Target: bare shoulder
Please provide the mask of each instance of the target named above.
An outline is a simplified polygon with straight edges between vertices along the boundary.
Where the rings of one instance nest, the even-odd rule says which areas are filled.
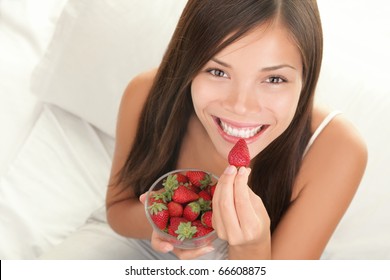
[[[364,169],[367,161],[367,149],[365,141],[363,137],[354,124],[342,113],[335,116],[323,130],[314,142],[307,155],[304,161],[313,162],[322,162],[333,163],[332,165],[339,167],[343,166],[345,164],[351,164],[350,167],[353,166]],[[331,112],[328,110],[320,107],[316,107],[313,113],[312,130],[315,131],[325,118]]]
[[[111,205],[117,201],[126,199],[134,194],[126,192],[121,192],[122,188],[115,188],[116,184],[116,176],[124,165],[128,155],[133,145],[138,125],[139,119],[147,97],[151,88],[156,72],[155,68],[153,70],[139,74],[130,81],[123,94],[118,113],[116,129],[115,147],[112,164],[109,187],[107,193],[106,200],[107,206]]]
[[[116,131],[116,137],[117,147],[122,147],[128,149],[130,149],[138,126],[139,118],[152,85],[156,72],[156,68],[147,72],[142,73],[133,78],[129,83],[124,92],[119,109]],[[126,150],[120,149],[119,153],[127,155],[128,151]]]
[[[308,259],[320,257],[326,245],[353,198],[364,174],[367,161],[367,149],[364,139],[355,126],[343,114],[339,114],[328,123],[315,140],[303,160],[302,166],[293,189],[292,202],[274,233],[272,242],[274,257],[279,258],[301,258]],[[316,108],[313,113],[312,130],[315,131],[329,113],[327,110]]]
[[[339,182],[340,186],[352,192],[356,190],[363,175],[367,161],[367,147],[364,139],[354,124],[350,121],[342,113],[335,116],[323,129],[313,143],[305,157],[302,166],[298,179],[298,183],[295,187],[300,191],[305,188],[315,185],[311,188],[321,184],[310,184],[307,182],[328,182],[326,183],[338,186],[335,181],[343,179],[346,182]],[[330,112],[329,110],[317,107],[313,110],[312,129],[313,133],[316,130]]]
[[[121,105],[130,106],[137,108],[144,103],[147,97],[153,83],[157,70],[158,69],[153,69],[146,72],[143,72],[134,77],[129,83],[125,90],[121,103]]]

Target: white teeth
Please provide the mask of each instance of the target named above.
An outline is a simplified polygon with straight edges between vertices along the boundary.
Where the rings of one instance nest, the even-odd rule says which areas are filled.
[[[231,136],[243,138],[248,138],[252,137],[258,133],[261,130],[262,126],[262,125],[252,128],[241,128],[233,127],[228,124],[221,121],[221,126],[224,132]]]

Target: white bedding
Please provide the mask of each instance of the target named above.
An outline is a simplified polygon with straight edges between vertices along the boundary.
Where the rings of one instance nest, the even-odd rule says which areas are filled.
[[[135,73],[158,63],[185,1],[178,0],[0,0],[0,222],[0,259],[34,259],[51,247],[59,243],[82,225],[92,212],[103,204],[114,144],[113,132],[119,98],[126,83]],[[390,42],[390,4],[385,0],[344,0],[336,1],[318,0],[323,19],[325,39],[324,65],[318,91],[318,100],[344,112],[356,125],[366,139],[369,150],[369,160],[366,174],[355,198],[324,252],[322,259],[390,259],[390,175],[388,171],[390,164],[390,151],[387,147],[390,137],[390,126],[385,125],[390,118],[390,91],[387,83]],[[114,44],[97,42],[107,39],[116,40]]]
[[[10,165],[7,174],[0,180],[0,237],[0,259],[11,258],[18,258],[29,259],[38,257],[43,251],[60,242],[78,227],[84,223],[92,211],[103,205],[106,185],[110,168],[113,145],[113,139],[100,134],[87,122],[59,108],[45,104],[29,135],[25,140],[12,164]]]
[[[16,155],[20,146],[24,142],[36,120],[42,107],[37,101],[36,97],[31,94],[29,89],[32,71],[43,55],[50,40],[58,17],[67,0],[55,0],[57,1],[43,0],[30,1],[22,0],[0,0],[0,126],[1,130],[0,145],[0,175],[4,173],[8,165]]]

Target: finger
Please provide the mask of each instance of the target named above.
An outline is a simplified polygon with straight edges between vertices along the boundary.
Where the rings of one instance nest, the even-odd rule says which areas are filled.
[[[146,193],[142,194],[141,195],[139,198],[140,201],[143,205],[145,203],[146,195]]]
[[[217,184],[212,200],[213,209],[212,222],[213,227],[217,234],[220,239],[225,240],[227,239],[226,232],[225,228],[224,227],[221,215],[221,212],[218,207],[220,199],[219,185]]]
[[[203,247],[196,249],[190,249],[192,250],[186,249],[180,249],[176,248],[172,251],[179,257],[179,259],[185,260],[194,259],[211,252],[215,249],[214,248],[213,246],[205,246],[207,247]]]
[[[222,239],[223,240],[227,240],[226,230],[223,224],[220,212],[216,206],[214,205],[218,205],[215,202],[214,197],[213,200],[213,208],[212,223],[213,227],[217,234],[218,238]]]
[[[152,232],[151,241],[151,245],[153,249],[159,252],[163,253],[167,253],[173,250],[174,248],[172,244],[161,239],[155,231]]]
[[[221,198],[224,192],[228,192],[229,184],[232,185],[229,182],[229,177],[228,179],[229,173],[236,171],[233,169],[228,167],[225,171],[220,177],[218,181],[217,186],[214,193],[212,201],[213,209],[212,221],[213,227],[216,231],[219,238],[223,240],[227,240],[226,228],[225,227],[222,216],[223,215],[223,211],[221,211],[220,207],[223,202],[223,198]]]
[[[257,216],[252,205],[251,200],[249,193],[250,189],[248,186],[248,179],[250,170],[244,167],[241,167],[238,172],[235,178],[234,189],[234,201],[237,215],[241,230],[246,231],[251,229],[254,224],[254,218],[257,218]]]
[[[237,171],[236,167],[232,166],[228,166],[225,171],[220,178],[215,192],[218,190],[217,210],[218,212],[219,218],[225,230],[226,237],[229,238],[229,235],[235,234],[239,229],[239,225],[238,221],[235,207],[234,202],[234,182]],[[213,209],[213,216],[214,214],[214,208]],[[215,207],[214,203],[213,207]]]
[[[249,194],[251,203],[256,213],[259,217],[263,217],[265,219],[269,219],[269,216],[264,204],[261,198],[250,189],[248,190]]]

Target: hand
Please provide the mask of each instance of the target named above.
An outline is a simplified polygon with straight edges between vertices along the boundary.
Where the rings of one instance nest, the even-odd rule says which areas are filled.
[[[214,250],[214,249],[211,245],[203,247],[196,249],[182,249],[176,248],[170,243],[160,238],[157,232],[153,230],[151,237],[151,244],[152,248],[158,252],[163,253],[167,253],[171,251],[180,259],[194,259],[210,252]],[[147,193],[145,193],[140,196],[140,200],[144,205],[146,194]]]
[[[251,170],[249,168],[241,167],[238,172],[236,167],[230,165],[220,177],[214,194],[212,203],[213,207],[213,226],[217,233],[219,238],[227,241],[230,246],[235,246],[248,247],[245,245],[260,244],[264,244],[270,241],[270,222],[269,217],[261,198],[254,193],[248,186],[248,178]]]

